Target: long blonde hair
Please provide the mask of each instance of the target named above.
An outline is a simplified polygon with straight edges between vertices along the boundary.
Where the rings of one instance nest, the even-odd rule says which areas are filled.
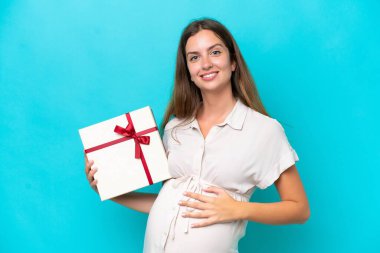
[[[186,121],[196,116],[197,111],[202,101],[201,91],[197,86],[192,83],[186,61],[186,53],[185,49],[187,41],[190,37],[202,30],[210,30],[214,32],[217,37],[221,39],[229,51],[231,62],[236,62],[236,68],[231,77],[232,91],[234,96],[238,98],[247,106],[265,115],[269,116],[259,96],[258,90],[236,42],[231,34],[226,27],[216,20],[204,18],[192,22],[186,26],[182,33],[177,52],[174,89],[163,119],[161,126],[162,131],[172,116]]]

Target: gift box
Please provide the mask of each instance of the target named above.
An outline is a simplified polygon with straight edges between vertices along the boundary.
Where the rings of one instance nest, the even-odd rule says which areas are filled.
[[[157,127],[153,114],[149,106],[142,108],[78,130],[88,159],[94,161],[94,166],[98,168],[95,178],[98,181],[97,186],[100,197],[102,201],[108,199],[127,193],[170,178],[166,154]]]

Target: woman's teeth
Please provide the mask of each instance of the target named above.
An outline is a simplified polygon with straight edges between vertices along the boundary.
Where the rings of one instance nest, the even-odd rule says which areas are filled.
[[[218,73],[209,73],[211,74],[203,75],[202,78],[203,79],[209,80],[214,78],[217,74]]]

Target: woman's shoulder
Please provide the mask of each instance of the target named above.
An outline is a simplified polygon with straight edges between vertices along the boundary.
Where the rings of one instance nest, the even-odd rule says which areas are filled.
[[[191,120],[182,119],[175,117],[171,118],[173,119],[168,120],[170,121],[165,125],[164,131],[168,131],[174,128],[174,127],[178,127],[185,128],[190,127]]]
[[[245,133],[249,136],[254,136],[255,143],[260,143],[265,146],[271,143],[276,143],[282,140],[286,139],[286,133],[284,128],[280,122],[275,118],[265,115],[252,109],[249,109],[247,114],[246,121],[244,127]]]
[[[258,127],[262,128],[268,131],[277,131],[282,129],[282,125],[281,124],[277,119],[261,113],[253,109],[248,107],[247,116],[247,120],[248,125],[254,125]]]

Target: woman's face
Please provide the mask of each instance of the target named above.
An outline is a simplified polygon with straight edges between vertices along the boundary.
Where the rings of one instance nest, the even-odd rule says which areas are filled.
[[[236,67],[235,62],[231,62],[229,52],[227,48],[221,40],[210,30],[202,30],[189,38],[185,47],[187,67],[190,73],[191,79],[195,84],[196,86],[200,88],[202,92],[216,91],[220,91],[231,86],[231,76]]]

